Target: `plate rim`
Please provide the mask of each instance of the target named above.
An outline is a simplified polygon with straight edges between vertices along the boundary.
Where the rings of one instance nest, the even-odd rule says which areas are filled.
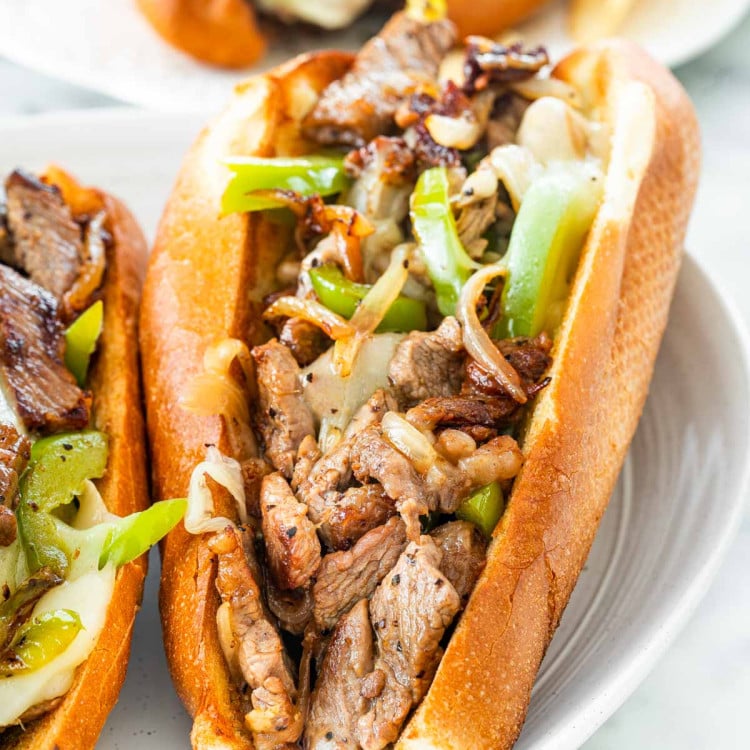
[[[690,583],[677,596],[668,615],[657,623],[653,623],[649,632],[639,638],[631,662],[611,677],[588,703],[582,703],[576,713],[576,723],[545,729],[543,743],[535,745],[534,750],[575,750],[588,740],[624,703],[657,665],[670,646],[685,627],[707,593],[728,553],[731,544],[737,535],[750,494],[750,454],[746,453],[742,458],[742,469],[735,478],[732,503],[710,554],[706,556]],[[746,394],[750,395],[750,329],[732,296],[724,288],[722,282],[685,249],[681,268],[689,267],[710,290],[730,325],[730,331],[736,336],[739,351],[738,371],[742,371]],[[750,420],[748,418],[745,433],[746,445],[750,446]]]

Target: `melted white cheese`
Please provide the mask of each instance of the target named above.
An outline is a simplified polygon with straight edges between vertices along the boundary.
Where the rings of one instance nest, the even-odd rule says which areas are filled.
[[[80,499],[80,509],[75,520],[75,530],[59,522],[59,528],[71,548],[79,550],[79,554],[75,554],[66,582],[50,591],[36,604],[32,617],[59,609],[71,610],[79,615],[84,628],[65,651],[40,669],[0,680],[0,727],[12,724],[28,709],[40,703],[64,695],[71,687],[77,667],[85,661],[91,653],[104,626],[108,607],[113,594],[116,570],[111,564],[98,571],[99,556],[110,527],[107,521],[115,518],[107,511],[97,489],[88,481]],[[24,559],[17,541],[9,547],[0,550],[0,582],[8,584],[12,590],[26,575]]]

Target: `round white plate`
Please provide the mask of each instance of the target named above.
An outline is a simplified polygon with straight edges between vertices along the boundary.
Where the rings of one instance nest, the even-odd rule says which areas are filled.
[[[268,54],[255,68],[241,72],[225,71],[202,65],[164,43],[141,16],[132,0],[0,0],[0,55],[37,70],[142,106],[162,111],[188,111],[215,112],[226,101],[232,86],[252,72],[268,68],[302,51],[331,47],[355,50],[381,26],[386,16],[382,10],[371,11],[348,30],[326,33],[293,27],[287,33],[281,29]],[[638,0],[620,33],[645,45],[660,61],[672,66],[686,61],[708,48],[739,22],[750,0]],[[555,0],[517,30],[531,42],[546,44],[554,60],[573,46],[566,32],[565,7],[568,0]]]
[[[686,257],[646,409],[617,488],[585,568],[545,660],[517,750],[565,750],[578,747],[624,701],[678,632],[708,587],[739,520],[747,479],[750,450],[750,413],[740,406],[750,402],[748,347],[741,324],[708,277],[690,257]],[[20,164],[35,169],[52,160],[127,200],[151,236],[184,151],[201,124],[194,118],[118,111],[20,118],[0,123],[0,174]],[[162,651],[157,609],[158,559],[154,553],[143,609],[136,623],[132,658],[125,688],[98,745],[99,749],[180,750],[188,746],[189,721],[171,687]]]

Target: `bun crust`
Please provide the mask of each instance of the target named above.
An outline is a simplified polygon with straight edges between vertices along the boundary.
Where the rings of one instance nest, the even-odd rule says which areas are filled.
[[[550,0],[480,0],[468,3],[461,0],[447,0],[448,10],[448,15],[458,28],[460,38],[467,35],[474,34],[490,36],[509,29],[512,25],[524,20],[548,2]]]
[[[245,0],[137,0],[138,7],[155,29],[169,44],[201,61],[221,67],[240,68],[250,65],[262,55],[266,46],[266,41],[256,25],[255,16],[250,3]]]
[[[133,216],[120,201],[100,191],[92,191],[107,213],[107,228],[114,240],[107,252],[107,269],[104,288],[104,327],[97,354],[92,366],[90,384],[94,397],[93,427],[109,434],[110,446],[107,474],[97,484],[108,509],[118,515],[125,515],[148,508],[148,494],[137,346],[138,305],[147,257],[146,242]],[[24,730],[13,728],[0,735],[0,748],[18,750],[89,750],[94,748],[108,716],[116,702],[126,673],[134,620],[140,605],[148,558],[144,556],[119,569],[103,630],[91,655],[78,669],[72,686],[56,709],[27,725]],[[67,181],[67,186],[79,189],[74,183]]]
[[[536,404],[523,440],[526,460],[489,551],[488,563],[444,655],[432,687],[404,731],[400,748],[510,748],[520,732],[537,670],[581,570],[619,472],[644,403],[680,263],[684,233],[697,182],[699,151],[697,125],[691,104],[675,79],[637,47],[616,41],[580,49],[559,63],[554,75],[576,84],[611,132],[611,154],[603,203],[587,240],[553,358],[552,381]],[[200,369],[205,346],[220,338],[237,335],[252,343],[259,338],[257,303],[270,288],[272,269],[287,236],[259,214],[219,216],[219,201],[228,175],[217,159],[232,154],[292,154],[304,151],[298,124],[312,103],[310,95],[347,69],[347,56],[323,53],[298,59],[239,88],[225,113],[202,134],[188,155],[162,221],[147,278],[142,317],[142,345],[155,485],[159,498],[185,494],[191,470],[203,457],[205,442],[229,449],[227,426],[219,419],[190,416],[177,403],[187,380]],[[161,601],[167,651],[176,688],[195,720],[192,739],[194,748],[250,748],[216,634],[215,562],[202,538],[189,536],[180,525],[165,543]],[[227,499],[217,498],[219,513],[232,511]]]

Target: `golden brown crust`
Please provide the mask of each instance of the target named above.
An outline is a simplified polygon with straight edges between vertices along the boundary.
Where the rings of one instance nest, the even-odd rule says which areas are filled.
[[[550,0],[476,0],[470,3],[463,0],[447,0],[449,17],[453,20],[459,30],[459,38],[471,34],[491,36],[508,29],[513,25],[522,21],[531,15]]]
[[[107,508],[119,516],[145,509],[149,505],[145,465],[144,430],[141,405],[137,346],[137,312],[147,253],[146,243],[134,218],[121,202],[97,190],[95,195],[108,213],[107,227],[115,240],[107,256],[107,271],[104,289],[104,329],[91,374],[91,387],[94,394],[93,426],[109,434],[110,450],[107,473],[98,486]],[[24,728],[8,730],[0,738],[0,747],[18,750],[86,750],[94,747],[109,713],[115,704],[126,673],[133,624],[141,599],[147,561],[145,556],[119,569],[104,628],[93,652],[77,672],[73,685],[55,710]]]
[[[691,103],[675,79],[636,47],[618,42],[584,49],[563,61],[556,71],[592,96],[609,121],[629,81],[643,81],[653,93],[656,128],[652,150],[633,213],[601,210],[584,252],[564,325],[553,353],[552,384],[537,405],[524,449],[526,461],[488,555],[488,563],[442,661],[430,691],[404,733],[401,747],[442,747],[511,748],[521,729],[538,668],[587,556],[637,424],[646,396],[681,259],[685,229],[697,182],[699,153],[697,125]],[[641,126],[648,125],[648,111],[642,113]]]
[[[262,55],[266,46],[266,41],[258,29],[250,3],[245,0],[137,0],[139,8],[160,35],[171,45],[204,62],[221,67],[240,68],[250,65]]]
[[[210,343],[228,336],[257,341],[263,332],[254,328],[253,306],[271,286],[278,258],[273,250],[283,245],[287,229],[270,223],[259,214],[218,216],[220,200],[228,173],[219,160],[231,154],[301,154],[308,149],[299,136],[299,123],[326,84],[344,74],[352,57],[338,52],[300,58],[291,64],[239,87],[229,109],[209,128],[202,133],[186,159],[160,225],[143,296],[141,338],[149,433],[152,451],[156,499],[185,495],[192,468],[204,457],[207,442],[229,453],[228,436],[220,418],[191,415],[177,404],[185,386],[201,366],[203,352]],[[214,585],[215,559],[202,538],[187,534],[181,525],[169,535],[163,546],[161,608],[167,655],[177,691],[194,718],[193,745],[202,748],[247,748],[249,741],[242,724],[236,689],[231,686],[216,630],[216,612],[219,602]],[[233,509],[219,505],[218,512],[229,516]],[[200,273],[195,273],[198,257]]]
[[[615,147],[605,201],[589,237],[555,353],[551,384],[537,403],[524,446],[527,459],[489,553],[488,564],[446,652],[431,689],[405,731],[401,743],[405,747],[511,747],[520,730],[537,670],[590,548],[642,409],[678,269],[685,227],[696,184],[698,148],[696,119],[685,94],[671,75],[634,46],[612,43],[583,49],[563,61],[555,73],[578,84],[605,122],[613,123]],[[185,492],[191,468],[202,458],[206,441],[229,446],[221,420],[189,416],[176,405],[185,381],[199,369],[205,345],[222,336],[254,337],[251,294],[262,294],[280,237],[260,215],[217,218],[219,199],[227,178],[216,159],[229,153],[295,153],[298,112],[290,110],[291,92],[318,86],[339,74],[329,53],[300,60],[254,81],[238,92],[224,116],[200,137],[187,159],[161,225],[146,287],[142,342],[156,483],[160,498]],[[194,748],[249,747],[216,635],[213,561],[203,542],[180,530],[171,534],[165,546],[162,609],[168,655],[178,691],[195,718]]]

